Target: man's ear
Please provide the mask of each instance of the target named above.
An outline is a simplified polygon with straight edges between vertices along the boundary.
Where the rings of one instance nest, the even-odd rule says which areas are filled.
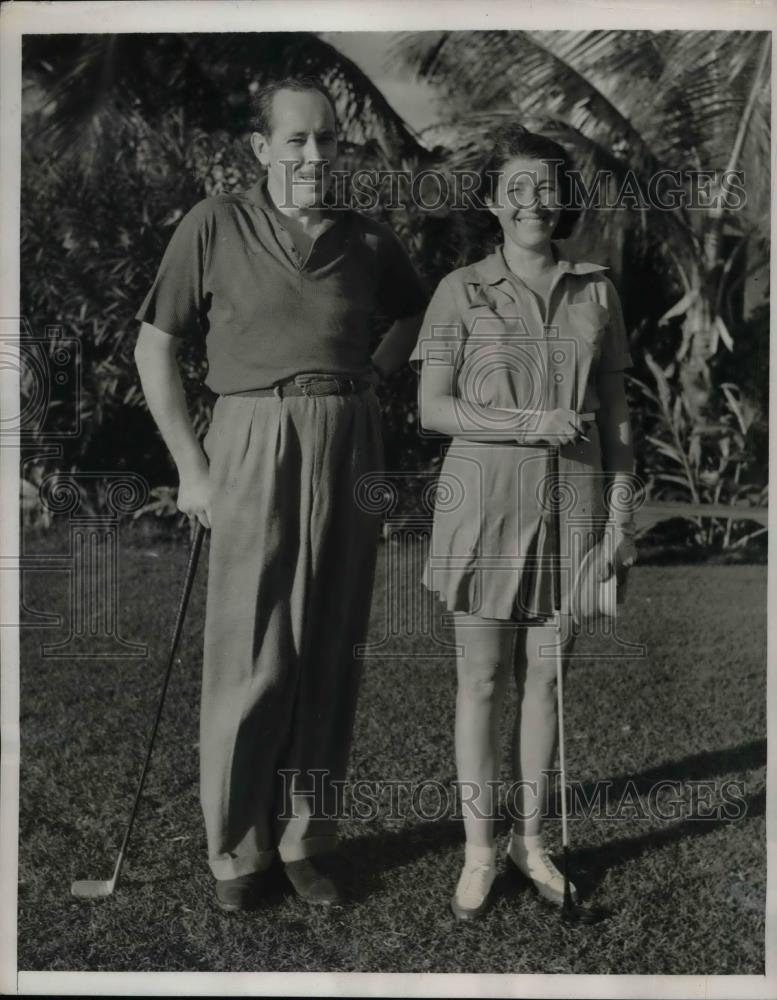
[[[257,132],[253,132],[250,136],[250,142],[251,148],[255,156],[260,163],[265,166],[269,163],[269,143],[265,136],[261,133]]]

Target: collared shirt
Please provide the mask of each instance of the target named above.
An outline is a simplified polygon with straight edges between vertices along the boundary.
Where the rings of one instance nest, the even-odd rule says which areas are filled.
[[[457,395],[472,402],[497,408],[543,410],[561,407],[583,413],[600,408],[596,385],[597,374],[624,370],[632,365],[621,308],[616,290],[601,265],[558,260],[545,315],[538,297],[507,265],[501,248],[475,264],[454,271],[441,281],[428,306],[411,363],[455,364]]]
[[[246,192],[207,198],[195,205],[181,220],[167,248],[155,280],[136,317],[175,337],[205,336],[209,370],[206,385],[221,394],[266,387],[303,372],[325,372],[359,376],[368,372],[373,316],[378,312],[391,321],[421,312],[429,298],[399,241],[388,226],[349,210],[327,213],[327,224],[303,259],[268,194],[265,176]]]

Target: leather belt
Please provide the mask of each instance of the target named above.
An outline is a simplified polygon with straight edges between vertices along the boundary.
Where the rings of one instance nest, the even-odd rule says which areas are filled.
[[[301,396],[346,395],[361,392],[370,387],[371,383],[363,379],[337,375],[299,375],[291,379],[269,387],[241,391],[224,395],[247,397],[266,397],[273,396],[280,398],[287,396]]]

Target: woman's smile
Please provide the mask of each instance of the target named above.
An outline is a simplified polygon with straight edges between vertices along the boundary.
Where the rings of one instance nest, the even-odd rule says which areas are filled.
[[[546,227],[555,221],[549,216],[545,214],[520,214],[513,217],[513,222],[523,225],[535,227]]]

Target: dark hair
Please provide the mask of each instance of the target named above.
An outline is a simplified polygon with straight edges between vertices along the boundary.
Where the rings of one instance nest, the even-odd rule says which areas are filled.
[[[317,92],[326,98],[329,103],[336,121],[337,117],[332,97],[322,84],[315,78],[308,76],[286,77],[272,81],[261,88],[251,99],[251,109],[252,113],[250,123],[252,130],[268,136],[272,133],[274,123],[272,117],[274,96],[280,91],[289,90],[297,92]]]
[[[575,205],[573,195],[575,189],[572,178],[574,163],[569,153],[558,143],[544,135],[533,133],[517,122],[512,122],[501,126],[495,132],[491,150],[480,172],[479,192],[484,204],[486,199],[493,200],[497,184],[497,176],[507,162],[517,157],[549,161],[556,164],[556,176],[559,183],[558,200],[561,207],[561,214],[551,238],[557,240],[569,237],[582,211],[581,207]]]

